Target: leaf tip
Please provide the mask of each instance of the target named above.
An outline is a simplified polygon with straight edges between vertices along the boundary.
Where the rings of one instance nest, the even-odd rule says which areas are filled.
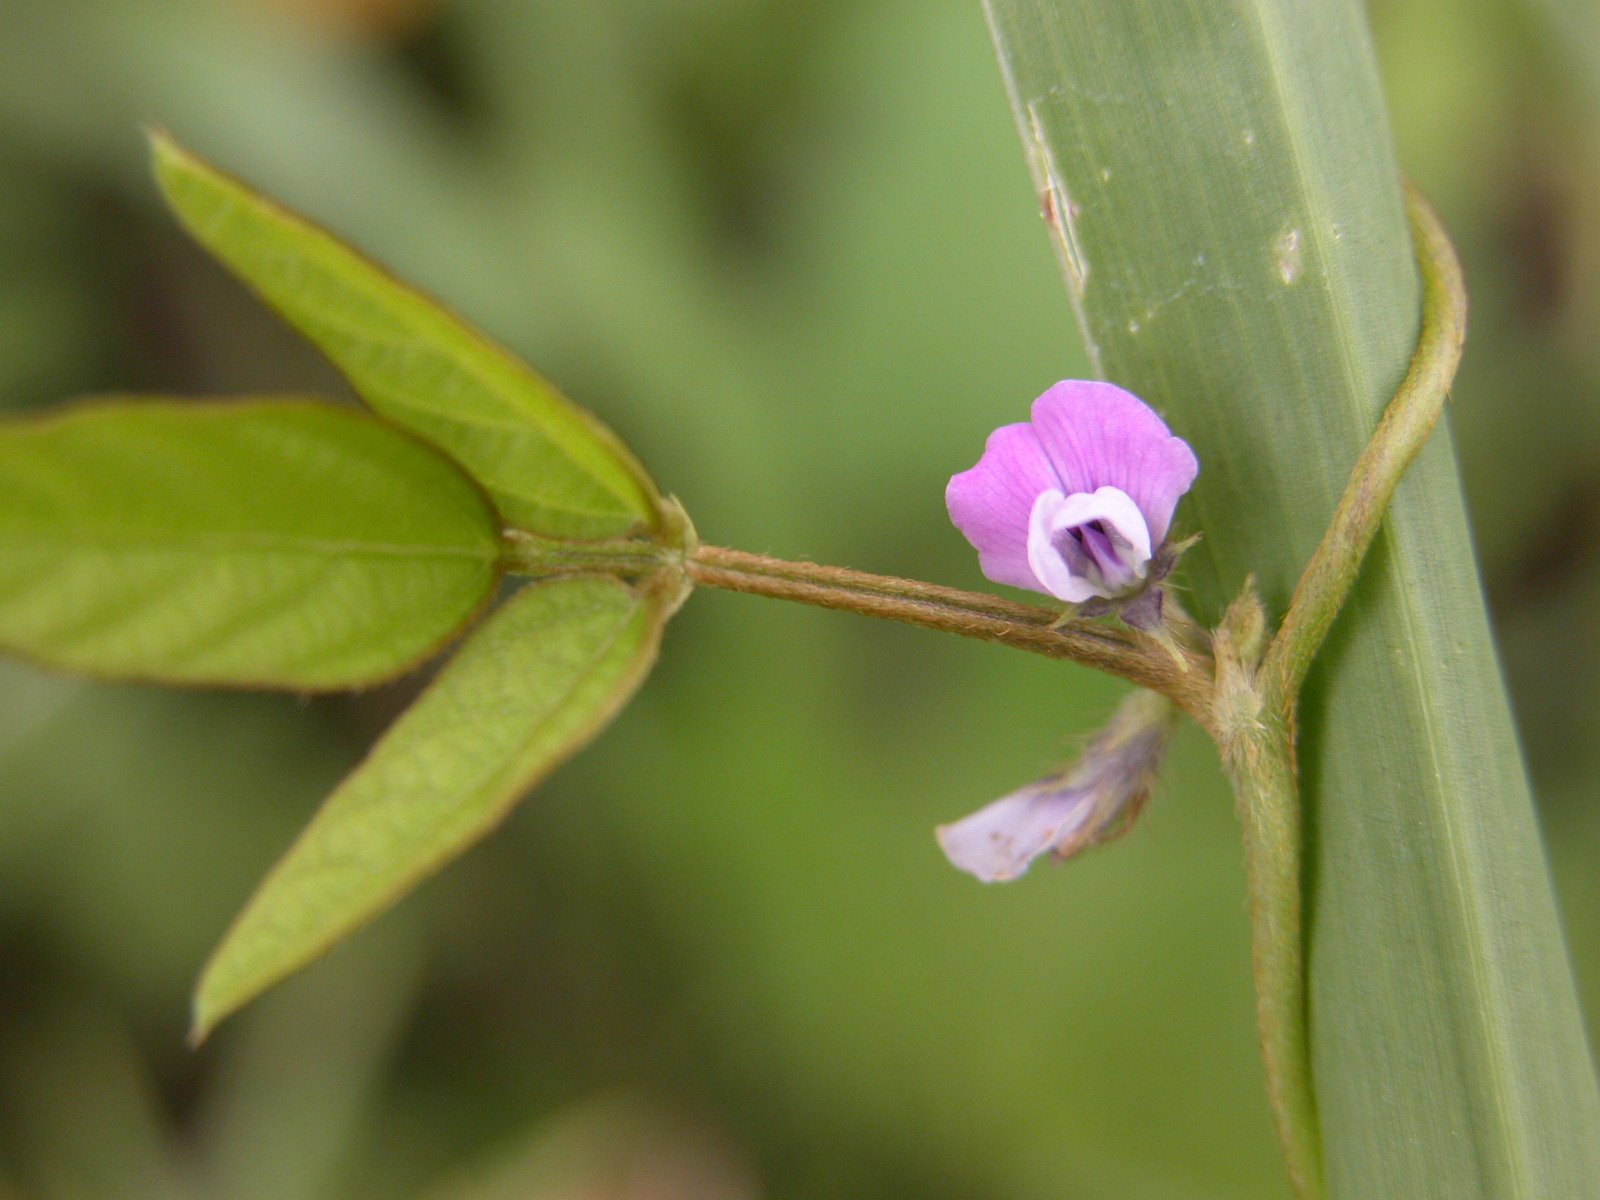
[[[192,190],[194,185],[208,182],[219,188],[234,181],[208,160],[182,143],[165,126],[146,124],[145,133],[150,150],[152,171],[159,189],[170,207],[184,225],[190,225],[188,213],[190,205],[185,193]]]
[[[191,1020],[186,1039],[190,1051],[199,1051],[219,1023],[228,1015],[231,1010],[219,1007],[208,998],[207,980],[202,976],[192,1003]]]
[[[152,122],[146,122],[142,127],[149,149],[153,166],[158,179],[176,163],[193,158],[192,154],[162,125]]]
[[[198,1050],[219,1026],[302,964],[297,963],[278,970],[252,970],[248,961],[241,961],[237,932],[239,925],[251,914],[248,904],[206,960],[194,987],[191,1003],[190,1024],[186,1039],[191,1050]]]
[[[249,963],[241,963],[235,930],[230,930],[211,954],[201,971],[192,996],[190,1022],[186,1040],[191,1050],[198,1050],[220,1025],[290,974],[304,965],[305,958],[264,970],[251,970]]]

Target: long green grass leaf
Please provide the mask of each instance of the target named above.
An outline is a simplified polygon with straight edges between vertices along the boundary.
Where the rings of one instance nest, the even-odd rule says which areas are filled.
[[[336,791],[253,896],[204,969],[195,1001],[195,1034],[201,1037],[229,1013],[339,940],[489,832],[527,789],[598,733],[633,693],[654,660],[663,614],[660,602],[608,577],[574,577],[526,586],[475,632],[437,679]]]
[[[1143,5],[1114,0],[987,0],[1020,130],[1090,350],[1103,373],[1161,407],[1203,462],[1189,521],[1206,533],[1188,571],[1196,607],[1212,618],[1251,571],[1278,614],[1387,398],[1403,374],[1417,330],[1417,288],[1367,33],[1354,0]],[[1313,1070],[1331,1194],[1343,1198],[1600,1196],[1600,1109],[1520,761],[1490,643],[1446,430],[1441,430],[1403,482],[1354,595],[1311,678],[1300,739],[1310,854],[1307,889]]]
[[[499,572],[495,515],[480,491],[452,462],[416,439],[359,413],[299,400],[205,403],[135,400],[77,406],[55,415],[0,423],[0,648],[46,664],[105,677],[310,690],[363,686],[400,673],[438,649],[490,598]]]
[[[659,496],[644,470],[611,432],[513,356],[313,223],[282,208],[159,133],[151,136],[157,177],[169,203],[191,234],[327,354],[374,410],[445,450],[481,482],[509,525],[554,538],[615,538],[655,528]]]

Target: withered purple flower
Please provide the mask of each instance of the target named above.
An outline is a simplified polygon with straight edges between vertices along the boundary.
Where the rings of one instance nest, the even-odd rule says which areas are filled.
[[[1036,399],[1029,421],[995,429],[977,465],[951,478],[946,495],[950,518],[978,551],[983,572],[991,580],[1049,594],[1069,603],[1122,599],[1141,591],[1163,569],[1161,551],[1178,499],[1190,488],[1199,468],[1190,446],[1174,435],[1154,411],[1130,393],[1109,383],[1063,380]]]
[[[953,824],[938,827],[935,834],[951,864],[986,883],[1012,880],[1025,872],[1034,858],[1048,851],[1059,861],[1125,832],[1148,800],[1173,724],[1173,708],[1164,698],[1143,690],[1130,696],[1076,762],[1063,771],[1031,783]]]

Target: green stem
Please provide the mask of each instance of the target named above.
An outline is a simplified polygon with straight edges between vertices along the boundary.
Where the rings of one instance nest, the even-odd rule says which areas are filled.
[[[700,546],[688,561],[688,575],[696,583],[887,619],[1019,648],[1053,658],[1076,661],[1165,694],[1200,720],[1210,707],[1211,673],[1208,655],[1195,647],[1184,647],[1176,655],[1169,646],[1142,633],[1079,620],[1063,622],[1058,609],[1017,603],[988,595],[835,567],[783,560],[718,547]]]
[[[1322,1146],[1311,1073],[1302,902],[1303,830],[1292,735],[1280,719],[1267,718],[1224,751],[1234,784],[1249,888],[1248,908],[1252,932],[1252,966],[1257,996],[1257,1021],[1269,1098],[1286,1167],[1296,1195],[1306,1200],[1323,1195]]]
[[[653,541],[640,538],[625,538],[590,541],[561,541],[509,528],[501,534],[501,561],[506,573],[537,578],[547,578],[564,575],[597,573],[614,575],[624,578],[639,578],[652,574],[673,563],[674,551]]]
[[[1377,532],[1399,480],[1425,444],[1444,407],[1462,349],[1466,329],[1467,300],[1461,269],[1449,236],[1431,208],[1416,190],[1407,186],[1406,200],[1423,287],[1422,320],[1418,343],[1405,379],[1389,404],[1377,430],[1358,459],[1332,519],[1296,585],[1287,613],[1263,663],[1263,682],[1270,702],[1292,706],[1313,660],[1357,576],[1362,561]]]
[[[1216,642],[1217,688],[1210,726],[1235,785],[1248,881],[1259,1033],[1278,1136],[1296,1194],[1308,1200],[1323,1195],[1322,1149],[1311,1070],[1303,907],[1303,838],[1295,739],[1299,692],[1314,658],[1357,576],[1399,480],[1427,440],[1445,404],[1464,339],[1466,300],[1459,264],[1446,233],[1420,194],[1408,189],[1407,199],[1424,291],[1422,328],[1409,371],[1355,466],[1329,526],[1297,584],[1284,620],[1257,667],[1262,617],[1250,583],[1219,628]]]

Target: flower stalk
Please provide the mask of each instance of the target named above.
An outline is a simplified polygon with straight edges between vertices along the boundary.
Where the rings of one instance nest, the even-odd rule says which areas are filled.
[[[720,547],[700,546],[686,565],[694,583],[872,616],[1010,646],[1053,658],[1078,662],[1164,694],[1199,720],[1208,709],[1211,673],[1208,650],[1190,641],[1175,652],[1168,643],[1146,633],[1080,619],[1063,619],[1061,609],[1015,602],[989,595],[837,567],[783,560]]]

